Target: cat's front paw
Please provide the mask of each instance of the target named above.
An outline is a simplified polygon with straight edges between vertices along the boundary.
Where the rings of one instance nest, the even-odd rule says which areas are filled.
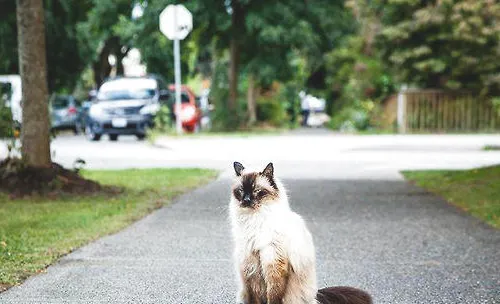
[[[242,290],[238,292],[236,298],[236,303],[239,304],[250,304],[250,302],[248,300],[248,295],[246,291],[244,290]]]

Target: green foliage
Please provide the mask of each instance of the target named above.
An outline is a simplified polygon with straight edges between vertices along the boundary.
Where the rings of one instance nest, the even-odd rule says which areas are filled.
[[[76,28],[78,23],[83,21],[86,17],[86,13],[90,10],[91,6],[90,0],[45,0],[46,41],[47,51],[47,66],[49,90],[67,93],[71,93],[87,63],[85,59],[80,53],[82,46],[79,42]]]
[[[80,22],[85,19],[86,13],[90,8],[90,0],[44,0],[45,13],[46,33],[47,63],[48,81],[49,91],[62,91],[71,92],[78,79],[80,74],[86,63],[83,57],[80,56],[80,51],[81,45],[78,44],[78,35],[76,29],[76,25]],[[19,74],[18,64],[17,41],[16,8],[15,1],[0,1],[0,74]]]
[[[77,25],[78,38],[80,43],[80,52],[85,59],[89,62],[96,60],[99,54],[99,50],[105,42],[107,40],[114,36],[117,36],[114,25],[118,23],[121,18],[130,18],[132,7],[131,2],[126,0],[103,1],[95,0],[90,0],[92,3],[92,7],[88,12],[85,20]]]
[[[426,1],[400,0],[389,2],[384,8],[383,27],[378,40],[378,47],[382,52],[385,63],[392,67],[400,82],[406,83],[429,88],[450,88],[454,89],[463,88],[483,93],[496,94],[500,93],[500,80],[497,76],[500,72],[499,50],[500,30],[498,23],[500,19],[500,5],[499,1],[477,0],[466,0]]]
[[[14,127],[13,123],[11,110],[10,107],[5,106],[2,100],[0,98],[0,138],[9,138],[13,137],[13,133]]]
[[[220,131],[234,131],[239,129],[242,124],[244,118],[242,115],[244,102],[241,99],[237,104],[238,109],[230,109],[228,105],[229,95],[227,68],[227,61],[221,59],[217,63],[212,81],[212,85],[210,93],[210,98],[213,102],[215,107],[212,117],[212,130],[217,132]]]
[[[365,130],[369,128],[375,127],[374,121],[380,113],[379,108],[380,102],[390,95],[394,93],[396,89],[393,80],[380,59],[374,55],[368,55],[364,53],[364,39],[360,36],[352,36],[347,38],[344,44],[340,47],[327,54],[327,70],[329,74],[327,81],[334,94],[336,101],[331,110],[332,118],[330,122],[330,127],[346,131]]]
[[[16,6],[15,1],[1,1],[0,4],[0,74],[19,74],[18,63],[17,40],[16,11]]]
[[[345,132],[363,131],[378,127],[375,118],[379,115],[380,111],[378,104],[370,99],[358,101],[345,106],[339,110],[339,112],[335,113],[330,121],[329,125],[331,128]]]
[[[266,122],[276,127],[283,127],[288,123],[289,119],[287,113],[287,105],[284,99],[284,90],[279,90],[281,91],[273,95],[265,96],[261,96],[257,101],[257,121],[262,122]]]
[[[169,106],[165,105],[162,105],[156,115],[154,119],[154,128],[159,131],[162,132],[168,132],[172,127],[171,110],[170,112]]]
[[[12,138],[14,134],[13,135],[14,124],[12,116],[11,108],[7,105],[7,101],[10,100],[12,92],[10,86],[4,86],[0,85],[0,138]]]
[[[500,97],[494,97],[496,98],[492,98],[492,102],[493,106],[499,116],[500,114]]]
[[[140,50],[142,60],[145,64],[149,73],[157,74],[162,76],[169,82],[174,83],[174,77],[173,42],[166,38],[159,30],[159,16],[162,10],[169,4],[177,4],[172,0],[158,0],[158,1],[143,2],[143,15],[136,19],[129,18],[129,13],[117,16],[111,28],[114,35],[120,37],[121,44],[134,47]],[[188,1],[184,3],[193,14],[194,24],[195,28],[185,39],[181,41],[181,67],[182,71],[181,75],[184,82],[191,75],[195,68],[195,66],[189,64],[192,59],[193,54],[197,54],[198,50],[201,47],[192,43],[200,34],[201,20],[197,19],[196,5],[198,1]],[[124,3],[130,3],[130,1],[124,1]]]

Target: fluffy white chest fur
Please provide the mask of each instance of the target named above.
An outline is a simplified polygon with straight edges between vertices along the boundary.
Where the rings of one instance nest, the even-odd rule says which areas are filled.
[[[280,195],[273,201],[269,201],[255,209],[251,208],[241,208],[237,199],[232,195],[230,205],[230,216],[235,249],[234,255],[240,286],[237,297],[238,303],[272,303],[273,288],[282,293],[277,303],[296,304],[306,304],[317,303],[315,299],[317,291],[315,264],[315,252],[312,237],[306,226],[304,220],[290,209],[284,187],[279,181],[275,180]],[[283,284],[286,286],[283,291],[279,291]]]

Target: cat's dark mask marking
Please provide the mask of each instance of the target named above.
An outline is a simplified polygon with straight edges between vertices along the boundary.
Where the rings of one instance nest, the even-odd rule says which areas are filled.
[[[269,163],[263,171],[258,173],[253,172],[251,173],[243,174],[242,171],[244,168],[242,164],[238,162],[234,162],[234,168],[237,176],[241,176],[241,184],[237,187],[233,189],[233,194],[236,199],[245,207],[251,207],[259,202],[266,197],[275,196],[278,192],[273,192],[257,185],[257,179],[259,176],[263,177],[267,179],[274,190],[278,190],[277,185],[274,180],[274,171],[273,164]]]
[[[257,173],[250,173],[243,175],[241,181],[241,185],[233,190],[233,193],[236,199],[241,202],[245,206],[251,206],[255,202],[254,191],[256,184],[256,179],[258,175]]]

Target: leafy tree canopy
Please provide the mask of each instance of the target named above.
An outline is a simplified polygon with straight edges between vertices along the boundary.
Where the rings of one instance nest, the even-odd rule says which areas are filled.
[[[499,93],[500,51],[499,43],[500,39],[500,2],[492,0],[451,0],[429,1],[401,0],[388,0],[384,8],[385,12],[382,20],[384,26],[380,34],[379,47],[387,64],[391,66],[401,82],[406,82],[424,87],[463,88],[486,92],[488,87],[491,93],[495,92]]]

